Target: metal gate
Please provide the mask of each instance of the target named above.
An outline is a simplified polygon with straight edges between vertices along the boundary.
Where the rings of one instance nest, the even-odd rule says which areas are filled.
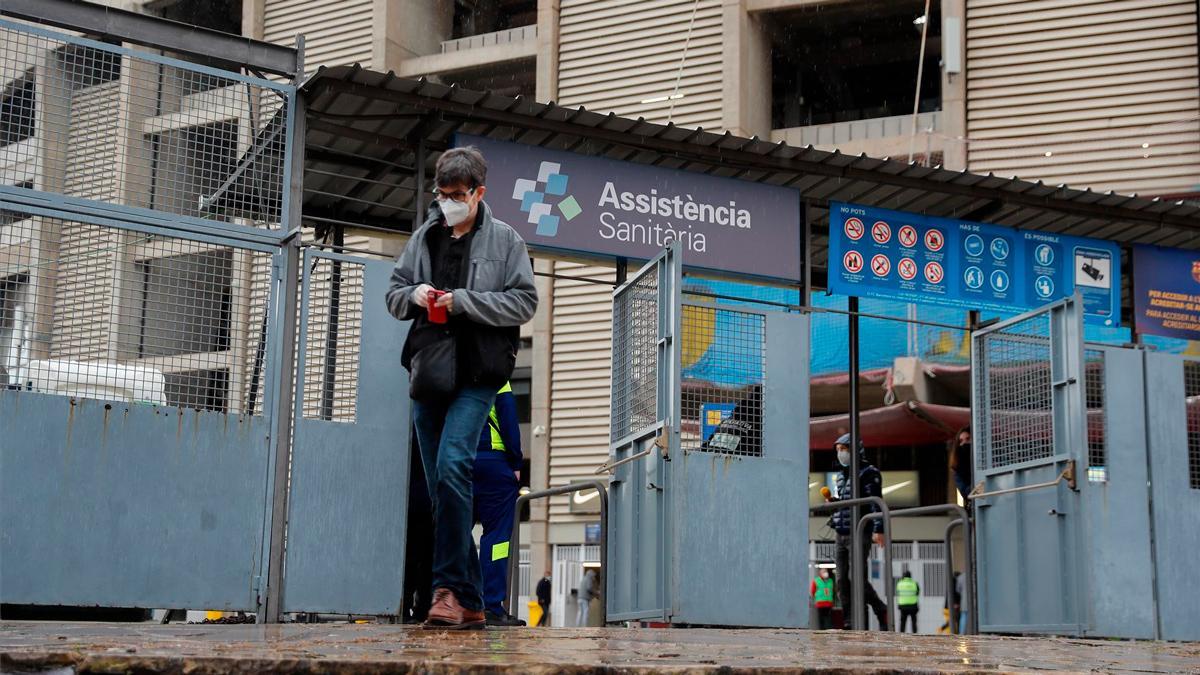
[[[286,612],[315,612],[345,614],[398,615],[402,598],[409,476],[410,405],[407,374],[399,360],[408,325],[392,318],[382,301],[389,284],[392,263],[308,250],[304,258],[293,441],[282,609]]]
[[[279,435],[290,367],[281,353],[287,329],[282,274],[295,250],[287,245],[294,97],[293,86],[9,21],[0,21],[0,54],[5,90],[0,158],[0,471],[0,598],[9,603],[259,610],[268,556],[275,458],[287,450]]]
[[[978,475],[983,495],[976,499],[979,612],[978,625],[984,631],[1078,633],[1086,621],[1083,598],[1081,499],[1075,488],[1079,469],[1087,466],[1081,305],[1077,299],[1067,299],[975,332],[972,338],[973,379],[973,411]]]
[[[1154,577],[1159,633],[1157,638],[1171,640],[1200,640],[1200,606],[1196,601],[1194,588],[1196,578],[1195,555],[1200,542],[1200,360],[1177,355],[1146,352],[1145,357],[1146,422],[1149,456],[1148,463],[1152,502]]]
[[[667,461],[670,447],[677,447],[680,425],[680,390],[678,385],[681,360],[680,334],[680,287],[682,271],[678,241],[614,291],[610,450],[609,468],[614,470],[610,484],[608,621],[666,619],[670,602],[667,574],[670,528],[664,494],[668,487]]]

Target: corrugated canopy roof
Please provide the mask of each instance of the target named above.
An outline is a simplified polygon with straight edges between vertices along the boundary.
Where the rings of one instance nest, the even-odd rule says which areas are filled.
[[[432,158],[459,132],[621,160],[795,188],[813,206],[824,207],[833,200],[988,223],[1131,243],[1200,248],[1200,206],[1193,202],[1159,200],[1045,184],[1041,182],[928,167],[902,161],[850,155],[656,123],[478,91],[369,71],[357,65],[319,69],[301,86],[308,105],[304,214],[308,223],[324,227],[337,223],[408,231],[414,215],[417,147],[423,143],[428,150],[426,175],[432,178]],[[821,208],[814,223],[812,254],[815,269],[826,259],[828,209]]]

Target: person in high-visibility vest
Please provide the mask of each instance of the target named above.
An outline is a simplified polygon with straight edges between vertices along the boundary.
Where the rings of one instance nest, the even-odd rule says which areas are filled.
[[[834,588],[835,584],[827,568],[821,568],[818,577],[811,582],[810,593],[818,615],[818,626],[820,630],[827,630],[833,628]]]
[[[520,626],[526,623],[506,612],[503,606],[507,593],[509,556],[518,553],[509,549],[515,514],[515,504],[518,494],[523,457],[516,400],[510,383],[505,383],[498,393],[481,434],[474,465],[474,502],[475,520],[483,525],[479,554],[483,585],[483,595],[486,624],[498,626]]]
[[[910,617],[912,622],[912,633],[918,633],[917,618],[919,606],[920,587],[913,578],[910,571],[905,570],[901,578],[896,583],[896,601],[901,618],[900,632],[904,632]]]

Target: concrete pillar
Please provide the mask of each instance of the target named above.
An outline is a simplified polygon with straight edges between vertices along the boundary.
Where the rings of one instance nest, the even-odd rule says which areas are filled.
[[[242,34],[247,37],[258,40],[262,40],[264,36],[265,6],[267,0],[243,0]]]
[[[966,116],[966,21],[965,0],[941,0],[942,26],[943,36],[947,33],[946,24],[958,20],[960,28],[958,33],[959,51],[961,62],[961,72],[954,74],[947,73],[945,65],[939,70],[942,80],[942,134],[944,134],[944,149],[943,164],[946,169],[955,170],[967,169]],[[943,60],[951,47],[943,45]]]
[[[771,51],[770,40],[763,26],[761,16],[747,12],[747,0],[723,0],[723,108],[722,125],[725,130],[739,136],[749,137],[756,136],[769,139],[771,128]]]
[[[553,279],[541,275],[536,281],[540,304],[533,320],[531,379],[531,437],[529,454],[531,463],[530,490],[537,491],[549,488],[550,450],[551,332],[553,305]],[[551,550],[549,542],[549,500],[541,499],[530,503],[529,537],[531,573],[531,582],[535,585],[552,563]],[[550,260],[535,260],[535,271],[545,274],[554,272],[554,262]]]
[[[560,15],[561,8],[560,0],[538,0],[537,27],[536,100],[544,102],[558,100]]]
[[[373,37],[372,66],[375,70],[389,71],[400,71],[403,60],[440,53],[442,42],[450,39],[453,31],[453,0],[374,0],[375,33]]]

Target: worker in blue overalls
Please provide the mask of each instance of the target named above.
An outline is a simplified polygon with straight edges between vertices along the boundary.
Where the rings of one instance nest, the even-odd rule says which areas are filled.
[[[499,391],[481,435],[474,467],[474,504],[475,520],[484,526],[479,549],[486,623],[495,626],[522,626],[525,622],[507,613],[503,606],[507,591],[509,556],[518,554],[510,549],[510,538],[513,527],[523,458],[516,401],[510,383],[506,383]]]

